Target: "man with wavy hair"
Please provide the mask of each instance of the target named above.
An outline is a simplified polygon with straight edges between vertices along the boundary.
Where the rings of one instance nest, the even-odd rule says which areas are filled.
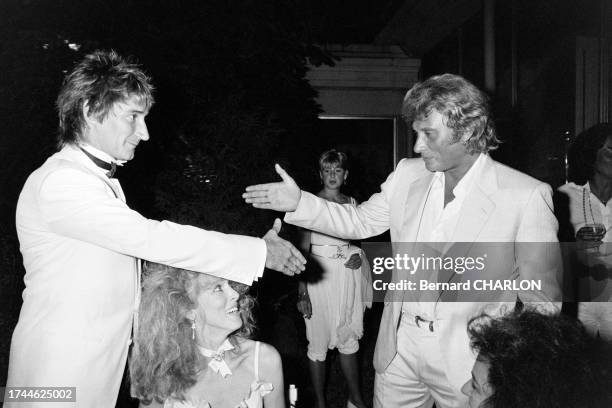
[[[344,206],[323,200],[301,190],[285,171],[277,165],[277,172],[284,181],[247,187],[244,199],[258,208],[286,211],[285,221],[302,227],[345,239],[363,239],[390,230],[393,243],[424,243],[437,242],[454,250],[454,256],[477,254],[488,242],[489,258],[483,276],[493,281],[526,279],[541,282],[541,290],[512,290],[493,295],[496,302],[489,304],[469,293],[388,291],[374,356],[375,378],[374,406],[379,408],[408,407],[431,407],[435,401],[438,408],[462,407],[467,401],[460,388],[469,376],[474,360],[465,328],[469,319],[484,308],[500,310],[503,302],[512,307],[516,301],[541,303],[548,310],[557,310],[553,302],[560,298],[558,274],[552,259],[556,253],[543,245],[516,244],[536,242],[556,242],[557,222],[553,214],[550,186],[495,161],[487,154],[499,144],[490,114],[487,95],[459,75],[445,74],[432,77],[413,86],[405,96],[402,112],[418,137],[413,151],[421,155],[421,159],[402,159],[381,187],[381,191],[357,207]],[[427,276],[432,282],[462,281],[457,273],[446,275],[439,270]],[[463,253],[454,243],[482,243],[477,246],[465,245]],[[401,272],[393,270],[393,281],[400,282]]]
[[[59,150],[27,179],[17,204],[16,225],[26,272],[21,313],[12,338],[7,387],[76,387],[76,407],[110,407],[115,405],[131,339],[133,321],[138,309],[140,289],[140,259],[213,275],[249,285],[263,273],[264,266],[292,275],[303,269],[304,258],[292,245],[278,236],[280,220],[262,239],[214,232],[171,222],[147,219],[127,206],[120,184],[113,176],[115,167],[132,159],[138,143],[150,139],[145,119],[153,103],[151,81],[140,68],[112,51],[97,51],[83,58],[66,77],[57,101],[59,116]]]

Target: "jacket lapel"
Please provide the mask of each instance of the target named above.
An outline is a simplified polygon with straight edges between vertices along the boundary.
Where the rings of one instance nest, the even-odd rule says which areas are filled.
[[[405,242],[416,242],[418,233],[422,218],[425,204],[426,204],[430,186],[434,173],[430,172],[415,180],[407,190],[404,206],[404,212],[402,220],[401,237],[400,241]],[[410,202],[411,201],[416,199],[420,200],[417,206]]]
[[[480,232],[489,219],[496,206],[493,200],[490,198],[498,189],[497,177],[493,160],[487,155],[481,169],[481,172],[474,181],[474,185],[467,195],[460,210],[459,217],[453,236],[453,242],[477,242]]]
[[[479,241],[479,237],[483,228],[489,220],[496,207],[494,201],[490,198],[498,189],[497,177],[494,165],[494,161],[487,155],[481,169],[481,172],[474,181],[474,185],[465,198],[460,211],[456,227],[453,236],[452,244],[444,256],[457,257],[463,257],[469,252],[474,243]],[[439,282],[450,282],[457,279],[457,274],[453,271],[446,272],[443,270],[439,272]],[[441,290],[439,298],[448,301],[452,299]],[[458,292],[451,292],[450,296],[454,298]]]

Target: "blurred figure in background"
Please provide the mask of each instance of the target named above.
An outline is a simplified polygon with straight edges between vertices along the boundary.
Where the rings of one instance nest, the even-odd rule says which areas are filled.
[[[369,288],[364,280],[364,276],[369,276],[369,266],[360,248],[352,245],[349,241],[312,231],[300,230],[300,246],[304,254],[311,254],[308,282],[300,281],[297,306],[305,321],[307,338],[309,343],[307,352],[311,377],[316,399],[316,408],[324,408],[326,404],[325,394],[326,362],[327,350],[337,348],[340,356],[340,365],[348,386],[349,394],[348,407],[365,407],[361,393],[358,356],[359,340],[363,334],[363,314],[365,307],[363,291]],[[340,204],[357,206],[356,200],[342,193],[341,189],[348,179],[348,159],[346,154],[332,149],[321,154],[319,161],[319,174],[323,188],[316,195],[326,200]]]
[[[569,182],[558,189],[562,199],[557,199],[556,211],[561,226],[560,237],[562,241],[576,241],[576,261],[569,267],[577,285],[578,317],[591,334],[600,336],[608,341],[612,340],[612,254],[612,182],[612,126],[606,122],[595,126],[580,134],[570,147],[568,157],[569,171],[568,176]]]

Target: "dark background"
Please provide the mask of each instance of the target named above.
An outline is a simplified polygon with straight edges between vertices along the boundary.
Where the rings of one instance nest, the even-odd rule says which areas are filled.
[[[140,146],[135,158],[119,174],[130,206],[147,216],[188,223],[215,230],[262,236],[278,214],[255,210],[243,204],[240,195],[246,185],[274,179],[273,162],[279,162],[305,187],[316,190],[316,159],[322,150],[332,147],[346,148],[355,156],[348,190],[363,201],[383,181],[392,164],[385,152],[391,145],[367,145],[376,129],[361,137],[355,128],[337,129],[317,118],[321,111],[315,100],[316,93],[305,79],[307,65],[334,64],[334,56],[324,51],[323,44],[380,44],[379,32],[404,5],[419,1],[259,0],[155,1],[133,0],[3,0],[0,4],[0,271],[0,384],[5,383],[10,337],[20,309],[24,273],[14,226],[15,203],[26,177],[54,151],[57,120],[54,104],[64,73],[86,54],[98,48],[112,48],[124,55],[133,55],[154,79],[157,102],[147,119],[152,140]],[[493,157],[557,186],[562,183],[566,131],[574,136],[575,48],[577,36],[605,36],[610,13],[605,0],[516,0],[497,2],[495,15],[497,55],[497,91],[491,95],[500,135],[505,142]],[[259,298],[260,337],[274,344],[297,372],[287,373],[287,381],[307,385],[303,355],[305,340],[295,309],[295,281],[269,272],[252,290]],[[426,49],[416,51],[404,46],[406,53],[422,60],[420,78],[444,72],[460,73],[480,87],[483,83],[482,11],[477,11]],[[371,388],[371,351],[377,323],[375,314],[369,314],[364,349],[364,384]],[[510,81],[512,21],[517,44],[518,100],[512,101]],[[428,4],[441,14],[454,1],[432,1]],[[360,151],[369,149],[378,153],[375,160],[360,157]],[[294,230],[287,226],[284,237],[293,238]],[[423,19],[423,31],[431,23]]]

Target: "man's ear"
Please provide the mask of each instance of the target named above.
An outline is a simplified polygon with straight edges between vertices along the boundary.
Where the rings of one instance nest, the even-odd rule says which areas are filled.
[[[459,139],[460,142],[465,145],[471,137],[472,135],[473,134],[468,131],[464,131]]]
[[[89,106],[88,101],[84,101],[82,107],[83,116],[84,116],[86,124],[89,126],[90,122],[93,120],[95,120],[95,118],[89,115]]]

